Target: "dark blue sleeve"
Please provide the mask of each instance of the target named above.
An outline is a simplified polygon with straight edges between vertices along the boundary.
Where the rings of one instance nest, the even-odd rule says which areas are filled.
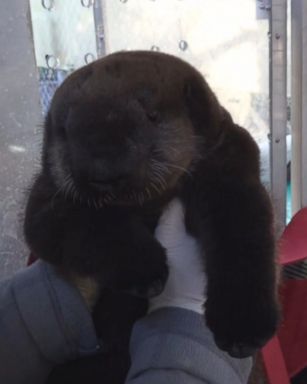
[[[135,325],[131,341],[131,354],[132,364],[126,384],[198,384],[202,383],[219,384],[246,384],[251,370],[252,358],[242,359],[235,359],[218,349],[214,342],[212,334],[205,324],[202,316],[195,312],[179,308],[167,307],[153,312],[141,320]]]
[[[21,271],[10,279],[0,282],[0,383],[13,384],[43,383],[54,365],[81,356],[97,352],[98,344],[91,316],[78,290],[56,274],[52,267],[41,261],[39,261]]]

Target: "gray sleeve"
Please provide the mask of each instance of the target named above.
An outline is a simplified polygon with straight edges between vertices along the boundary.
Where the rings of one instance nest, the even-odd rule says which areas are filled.
[[[204,323],[202,316],[194,312],[178,308],[163,308],[153,312],[135,324],[131,340],[130,348],[132,363],[126,384],[229,384],[247,384],[252,364],[252,359],[235,359],[218,349],[215,344],[211,333]]]
[[[42,384],[45,380],[54,365],[76,357],[85,356],[96,352],[99,346],[90,314],[79,292],[66,281],[58,277],[51,266],[41,261],[38,261],[31,266],[21,271],[10,279],[0,282],[0,382],[7,384]]]

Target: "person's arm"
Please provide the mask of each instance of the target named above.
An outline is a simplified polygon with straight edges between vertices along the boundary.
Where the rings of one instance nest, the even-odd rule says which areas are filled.
[[[53,268],[45,262],[37,261],[31,266],[22,270],[10,279],[0,282],[0,382],[7,384],[43,384],[54,365],[79,357],[95,353],[99,347],[90,313],[79,291],[71,284],[57,275]]]
[[[233,359],[226,353],[218,349],[208,328],[205,326],[203,316],[194,311],[173,307],[164,307],[149,314],[135,325],[132,336],[130,349],[132,363],[126,384],[247,384],[252,364],[251,358],[245,359]]]
[[[168,261],[170,273],[164,290],[160,296],[150,299],[150,307],[148,315],[136,323],[133,332],[130,346],[132,363],[126,384],[243,384],[247,383],[252,364],[252,359],[235,359],[219,349],[215,343],[211,332],[206,325],[203,314],[204,310],[206,279],[200,259],[200,253],[197,241],[187,234],[184,223],[184,212],[182,204],[178,199],[172,201],[160,219],[156,232],[156,237],[167,251]]]

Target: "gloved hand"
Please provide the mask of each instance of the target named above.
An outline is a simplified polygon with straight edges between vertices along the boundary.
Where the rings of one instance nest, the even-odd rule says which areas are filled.
[[[204,313],[205,291],[206,281],[204,269],[200,259],[200,247],[196,240],[186,232],[184,221],[184,208],[180,200],[176,198],[170,202],[169,206],[165,210],[159,221],[155,235],[161,244],[165,247],[167,251],[169,270],[169,276],[165,287],[163,291],[160,295],[150,299],[149,306],[149,312],[156,310],[163,307],[178,307],[194,311],[202,314]]]

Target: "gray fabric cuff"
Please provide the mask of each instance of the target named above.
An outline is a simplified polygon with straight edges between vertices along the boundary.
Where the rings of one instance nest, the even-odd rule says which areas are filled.
[[[133,331],[131,343],[131,350],[132,366],[127,379],[133,382],[135,378],[143,372],[149,369],[156,370],[178,370],[209,383],[221,383],[241,384],[246,383],[252,367],[252,359],[235,359],[217,348],[210,330],[206,327],[202,316],[195,312],[179,308],[163,308],[151,313],[136,324]]]
[[[13,280],[13,290],[16,302],[22,318],[25,323],[28,330],[41,353],[50,361],[57,364],[64,362],[70,359],[95,353],[99,349],[99,345],[90,313],[77,289],[56,274],[52,266],[40,260],[29,267],[19,272]]]

